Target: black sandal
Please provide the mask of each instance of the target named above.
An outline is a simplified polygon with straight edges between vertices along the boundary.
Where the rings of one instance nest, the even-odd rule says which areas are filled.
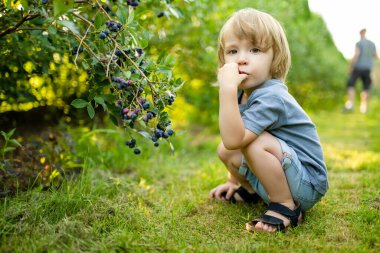
[[[256,193],[249,193],[244,187],[240,186],[234,193],[234,194],[236,193],[244,200],[242,201],[250,204],[253,203],[258,203],[261,199],[261,197]],[[234,197],[233,195],[229,200],[231,203],[235,203],[238,202]],[[227,193],[225,192],[222,194],[224,198],[225,197]]]
[[[268,208],[267,211],[272,211],[280,214],[284,216],[288,219],[290,220],[290,226],[295,228],[298,224],[299,219],[301,214],[301,207],[298,203],[297,206],[294,210],[292,210],[285,206],[281,204],[277,203],[270,203]],[[254,231],[255,225],[259,222],[273,226],[277,228],[277,231],[285,232],[286,228],[282,219],[270,215],[264,214],[261,217],[257,218],[250,222],[246,224],[246,229],[250,231]]]

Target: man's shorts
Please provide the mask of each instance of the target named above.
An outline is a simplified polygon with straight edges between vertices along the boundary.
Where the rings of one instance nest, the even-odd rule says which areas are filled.
[[[362,78],[361,79],[363,83],[363,91],[367,91],[370,89],[371,85],[371,81],[370,70],[365,70],[357,69],[355,68],[352,72],[347,83],[347,87],[355,87],[356,82],[358,78]]]
[[[282,168],[284,169],[290,190],[294,200],[300,203],[302,211],[306,211],[312,207],[316,203],[321,199],[322,195],[316,191],[310,181],[309,176],[306,169],[299,160],[297,155],[294,150],[290,147],[283,141],[277,138],[281,146],[283,154],[283,158],[281,162]],[[267,193],[263,186],[256,176],[252,172],[249,168],[243,156],[242,164],[239,169],[239,173],[245,177],[249,182],[253,188],[253,189],[268,205],[270,201]]]

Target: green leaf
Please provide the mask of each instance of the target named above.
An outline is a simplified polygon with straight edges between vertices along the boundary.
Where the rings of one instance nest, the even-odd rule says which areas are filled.
[[[22,0],[20,1],[25,11],[27,11],[29,8],[28,1],[26,0]]]
[[[2,134],[5,140],[8,140],[7,134],[3,131],[0,132],[1,134],[1,136]]]
[[[16,129],[15,127],[14,129],[10,130],[7,134],[8,139],[13,135]]]
[[[102,15],[97,15],[94,21],[94,26],[97,28],[95,29],[99,29],[103,24],[104,26],[105,21],[105,17]]]
[[[133,7],[130,6],[129,9],[129,13],[128,17],[127,24],[128,25],[132,23],[134,19],[134,11]]]
[[[127,17],[126,8],[118,8],[117,13],[116,11],[117,18],[118,16],[118,21],[123,24],[126,22],[124,21],[127,21],[126,15]]]
[[[137,132],[146,138],[149,139],[151,139],[151,136],[148,132],[144,131],[139,131]]]
[[[7,8],[10,9],[11,8],[11,4],[12,0],[3,0],[4,6],[5,4]]]
[[[174,8],[170,6],[168,6],[169,11],[173,14],[172,15],[176,17],[176,18],[180,18],[182,15],[179,11],[179,10]]]
[[[72,101],[71,104],[73,107],[78,108],[83,108],[87,106],[88,102],[88,101],[81,99],[76,99]]]
[[[102,106],[105,112],[107,109],[107,104],[106,106],[105,101],[103,97],[95,96],[97,97],[94,97],[95,102],[98,104],[102,105]]]
[[[21,147],[22,146],[17,140],[13,139],[12,138],[9,142],[16,146]]]
[[[6,147],[4,150],[5,153],[8,152],[12,151],[16,149],[15,147]]]
[[[79,32],[75,24],[71,21],[65,20],[61,20],[63,21],[57,21],[57,23],[62,25],[63,26],[67,27],[69,30],[75,34],[79,34]]]
[[[50,35],[54,35],[58,32],[57,31],[54,26],[49,26],[48,28],[48,32]]]
[[[140,42],[141,48],[143,49],[147,47],[148,45],[148,40],[142,39]]]
[[[53,8],[54,16],[56,17],[60,16],[65,13],[67,12],[74,7],[74,0],[67,0],[63,1],[61,0],[59,1],[52,1],[53,3]]]
[[[95,111],[91,103],[88,103],[87,106],[87,110],[88,114],[91,119],[94,118],[95,114]]]

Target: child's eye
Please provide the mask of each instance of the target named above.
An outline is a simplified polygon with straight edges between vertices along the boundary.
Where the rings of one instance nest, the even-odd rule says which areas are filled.
[[[250,52],[254,53],[258,53],[262,51],[258,48],[253,48],[249,50],[251,51]]]
[[[232,50],[228,50],[227,53],[228,54],[236,54],[237,52],[237,50],[235,49],[230,49]]]

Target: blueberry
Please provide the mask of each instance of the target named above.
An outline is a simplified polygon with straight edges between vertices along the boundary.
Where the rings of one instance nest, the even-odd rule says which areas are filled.
[[[109,35],[109,31],[108,30],[105,30],[101,32],[105,34],[108,36]]]
[[[142,151],[138,148],[135,148],[134,150],[134,154],[139,155],[141,152]]]
[[[168,135],[171,136],[175,133],[174,132],[172,129],[169,129],[167,132]]]
[[[160,18],[164,16],[164,12],[161,12],[157,14],[157,17]]]
[[[133,113],[132,112],[131,119],[133,120],[137,118],[137,114]]]
[[[145,102],[143,105],[143,109],[146,110],[150,107],[150,106],[149,102]]]
[[[42,4],[45,4],[49,1],[46,0],[42,0]]]
[[[157,143],[156,141],[154,144],[155,147],[158,147],[159,145],[158,141]]]
[[[99,35],[99,36],[100,39],[104,39],[108,36],[104,33],[102,31]]]

